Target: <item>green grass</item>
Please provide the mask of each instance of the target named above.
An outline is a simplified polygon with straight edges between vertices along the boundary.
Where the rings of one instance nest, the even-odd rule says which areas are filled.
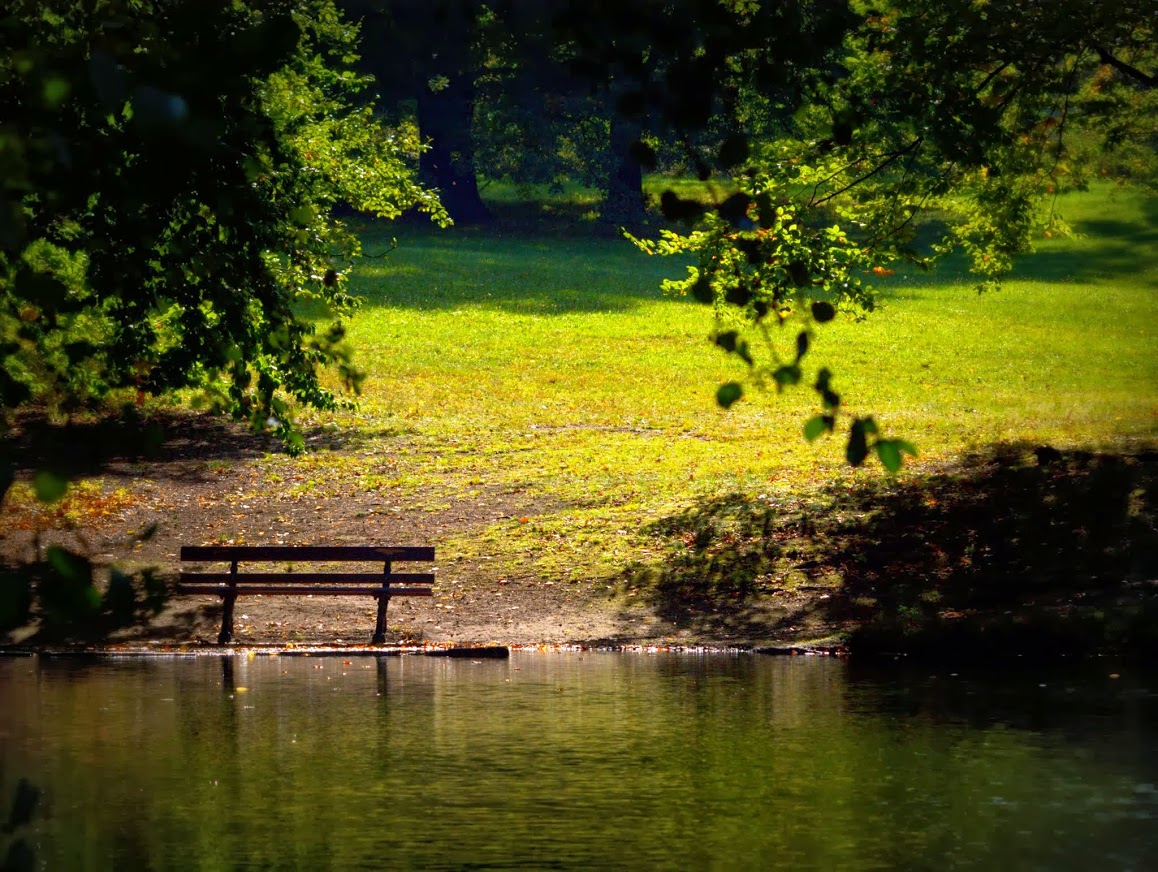
[[[529,185],[518,185],[505,180],[484,180],[480,186],[482,195],[487,204],[498,217],[509,224],[514,221],[531,219],[539,223],[542,232],[541,220],[557,218],[586,225],[597,223],[602,194],[599,190],[573,183],[558,187],[545,184]],[[705,182],[692,178],[678,177],[659,173],[644,175],[643,196],[654,205],[665,190],[673,190],[682,197],[720,202],[737,189],[727,180],[715,179]]]
[[[400,247],[385,258],[364,261],[352,285],[365,302],[349,333],[368,375],[360,411],[340,423],[375,440],[375,451],[323,453],[312,458],[319,486],[355,477],[360,488],[382,490],[436,509],[503,493],[531,509],[451,545],[456,554],[490,554],[500,565],[522,566],[547,577],[612,578],[626,565],[655,559],[656,537],[640,532],[647,524],[724,493],[808,493],[827,483],[885,477],[878,468],[849,471],[838,439],[804,442],[800,427],[815,408],[810,389],[750,395],[725,413],[713,401],[720,381],[744,376],[744,366],[709,344],[711,309],[660,294],[660,279],[681,274],[681,264],[640,254],[628,244],[575,226],[570,234],[511,231],[499,228],[439,231],[409,226],[366,226],[367,250],[382,250],[396,234]],[[1138,192],[1106,188],[1066,198],[1061,205],[1080,237],[1042,242],[1001,292],[980,297],[952,265],[935,275],[897,276],[880,289],[881,307],[861,324],[841,317],[820,332],[807,359],[806,381],[822,364],[831,368],[850,413],[873,414],[885,433],[914,441],[922,455],[901,474],[909,477],[984,445],[1017,441],[1071,448],[1153,439],[1158,412],[1156,201]]]

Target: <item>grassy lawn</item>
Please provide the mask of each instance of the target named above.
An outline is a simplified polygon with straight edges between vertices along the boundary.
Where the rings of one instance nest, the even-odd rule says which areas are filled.
[[[314,456],[312,463],[335,466],[333,481],[357,474],[362,487],[392,489],[407,500],[446,505],[498,489],[531,497],[540,509],[453,546],[464,554],[478,550],[547,575],[617,576],[626,562],[647,562],[656,542],[641,532],[649,523],[725,493],[796,495],[830,482],[885,477],[883,471],[845,469],[837,440],[806,444],[799,430],[814,406],[810,390],[751,396],[724,413],[712,400],[720,381],[743,376],[743,366],[710,346],[710,309],[659,294],[660,279],[682,272],[679,263],[646,257],[625,243],[581,232],[548,238],[483,229],[441,232],[405,227],[366,227],[367,250],[380,251],[398,233],[398,250],[362,265],[353,285],[366,301],[350,332],[369,375],[359,414],[343,424],[388,436],[388,456]],[[967,451],[995,443],[1026,442],[1063,448],[1108,446],[1153,437],[1157,415],[1158,235],[1153,228],[1156,203],[1137,191],[1104,188],[1062,201],[1079,238],[1043,241],[1001,293],[982,296],[950,265],[935,275],[896,276],[880,288],[881,307],[861,324],[841,317],[818,337],[808,363],[830,366],[851,412],[874,414],[885,432],[911,439],[922,453],[901,477],[928,470]]]

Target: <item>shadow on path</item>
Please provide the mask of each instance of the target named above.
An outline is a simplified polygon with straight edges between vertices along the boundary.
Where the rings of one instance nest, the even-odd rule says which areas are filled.
[[[849,487],[833,486],[805,500],[758,499],[744,493],[719,497],[649,527],[668,553],[664,562],[632,572],[627,578],[660,616],[686,628],[733,631],[763,638],[844,629],[854,650],[971,657],[1071,653],[1117,648],[1158,652],[1158,451],[1100,453],[1005,443],[964,459],[950,470],[909,479],[864,478]]]

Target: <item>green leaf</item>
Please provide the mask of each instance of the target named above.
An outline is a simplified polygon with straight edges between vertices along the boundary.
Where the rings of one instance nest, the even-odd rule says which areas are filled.
[[[724,140],[720,147],[718,154],[718,162],[722,168],[729,169],[744,163],[748,158],[750,152],[747,138],[741,133],[735,133]]]
[[[785,386],[797,385],[801,380],[802,373],[798,365],[786,365],[780,367],[773,373],[773,377],[779,389]]]
[[[699,302],[706,304],[712,304],[715,300],[715,293],[712,287],[710,280],[705,277],[701,276],[693,285],[690,292],[692,297]]]
[[[879,440],[873,447],[883,466],[890,472],[895,472],[899,470],[902,462],[900,452],[897,446],[891,440]]]
[[[299,456],[305,449],[305,439],[303,434],[295,428],[290,430],[283,435],[283,441],[287,451],[291,456]]]
[[[812,317],[819,323],[825,323],[834,319],[836,312],[834,306],[830,303],[826,301],[816,301],[811,304],[811,309]]]
[[[868,455],[868,449],[865,425],[865,419],[856,419],[851,426],[846,451],[846,457],[851,466],[857,467],[861,465]]]
[[[903,461],[902,454],[908,454],[915,457],[917,453],[915,447],[911,443],[898,439],[879,440],[872,446],[883,466],[891,472],[896,472],[901,468]]]
[[[825,409],[836,409],[840,404],[840,396],[830,389],[832,374],[827,368],[822,368],[817,375],[817,379],[814,385],[814,389],[821,395]]]
[[[68,485],[68,479],[60,474],[47,470],[41,470],[35,476],[33,485],[35,494],[38,500],[47,504],[53,503],[61,499],[67,491]]]
[[[71,580],[91,580],[91,565],[87,559],[62,547],[53,545],[46,550],[46,559],[48,563],[61,577]]]
[[[735,353],[750,366],[754,366],[754,361],[750,351],[749,344],[745,341],[740,341],[737,345]]]
[[[716,398],[719,405],[725,409],[729,408],[743,396],[743,391],[741,385],[735,382],[728,382],[721,385],[717,392]]]
[[[796,361],[799,362],[809,349],[809,338],[806,332],[802,331],[798,335],[796,339]]]
[[[71,91],[71,85],[69,81],[60,77],[54,77],[46,80],[43,85],[42,94],[43,100],[46,106],[50,108],[55,108],[61,105],[67,98]]]
[[[752,296],[745,284],[741,282],[728,288],[724,296],[725,301],[738,307],[745,307],[751,300]]]
[[[54,617],[66,621],[88,621],[97,615],[101,604],[101,597],[93,583],[92,566],[88,559],[58,546],[50,546],[46,552],[46,561],[50,570],[39,582],[37,590],[41,607]]]
[[[736,351],[738,336],[738,332],[733,330],[722,333],[717,335],[714,340],[715,344],[729,353]]]
[[[831,432],[834,425],[834,421],[833,416],[817,415],[807,421],[804,426],[803,431],[805,438],[810,442],[814,441],[826,432]]]

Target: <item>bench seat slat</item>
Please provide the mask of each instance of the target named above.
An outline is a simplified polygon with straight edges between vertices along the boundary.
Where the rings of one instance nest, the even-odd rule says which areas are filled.
[[[345,583],[380,584],[387,577],[381,573],[312,573],[308,572],[262,573],[239,573],[235,575],[228,572],[182,572],[180,578],[182,583],[227,583],[236,579],[238,583],[260,583],[267,584],[290,583],[327,583],[334,584]],[[432,584],[437,580],[434,573],[391,573],[389,577],[391,583],[398,582],[420,584],[427,583]]]
[[[178,584],[175,589],[177,593],[213,596],[282,595],[347,595],[377,597],[387,594],[391,597],[398,596],[433,596],[432,589],[425,587],[392,587],[384,592],[381,586],[372,588],[305,586],[300,587],[278,586],[239,585],[235,587],[214,584],[200,585]]]
[[[242,546],[182,546],[179,559],[190,562],[233,561],[279,561],[283,562],[304,561],[382,561],[387,560],[410,561],[435,561],[435,548],[423,546]]]

